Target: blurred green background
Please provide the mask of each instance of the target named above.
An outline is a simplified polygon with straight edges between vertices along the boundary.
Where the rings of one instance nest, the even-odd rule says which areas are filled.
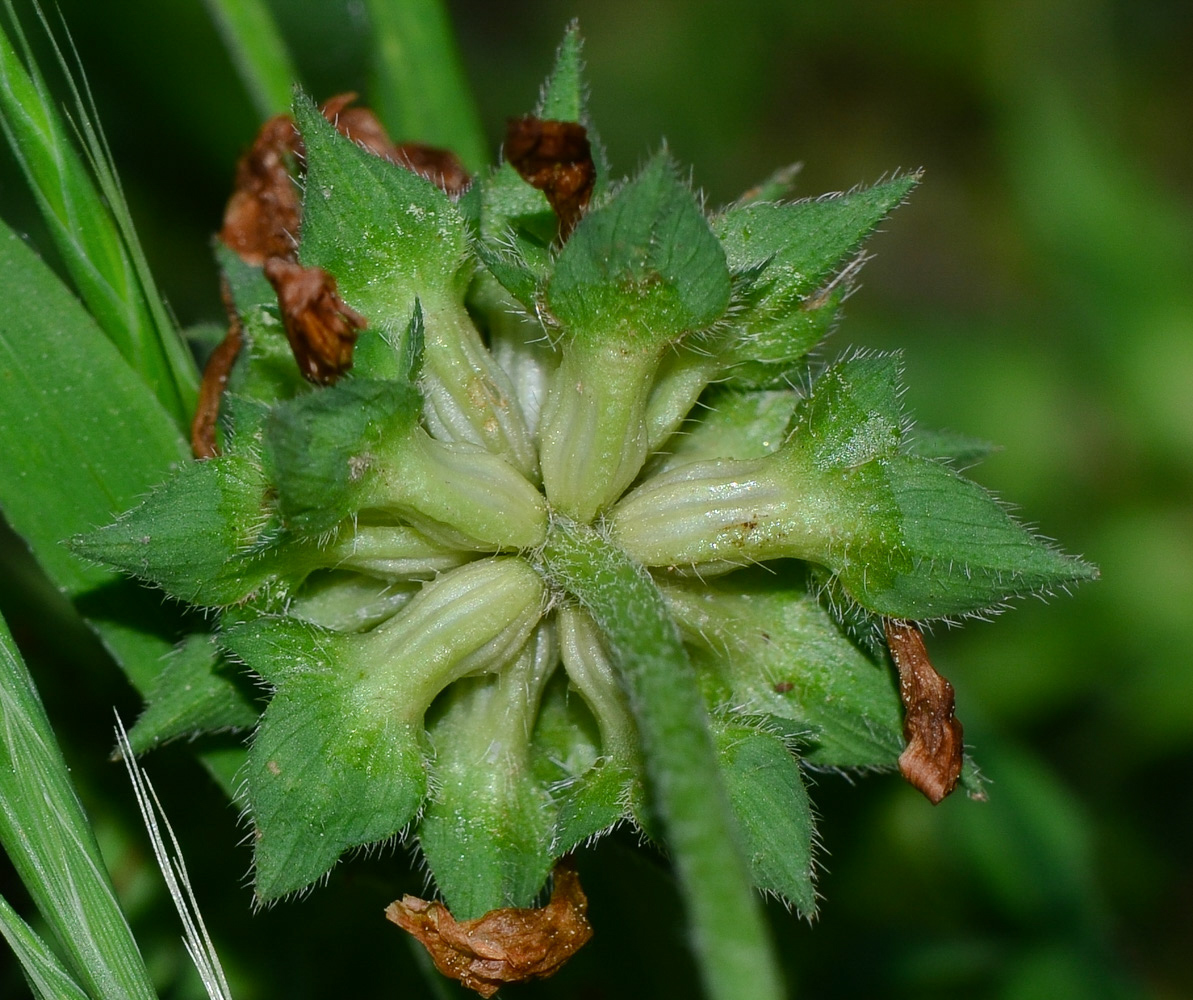
[[[825,357],[855,345],[905,351],[908,408],[924,426],[958,429],[1005,446],[970,475],[1014,502],[1041,531],[1101,565],[1104,579],[1074,594],[931,637],[935,663],[955,684],[968,742],[992,784],[987,805],[952,799],[935,809],[893,777],[816,776],[813,793],[822,815],[822,913],[811,927],[774,908],[774,925],[800,997],[1185,997],[1193,995],[1193,290],[1193,9],[1187,0],[990,0],[813,4],[760,0],[585,0],[563,3],[455,1],[450,6],[494,150],[506,116],[530,110],[566,21],[578,15],[586,37],[592,112],[616,169],[628,173],[664,138],[714,204],[724,203],[781,164],[803,161],[797,193],[812,196],[922,165],[926,181],[869,247],[874,256]],[[184,325],[221,317],[209,246],[239,155],[257,123],[199,0],[61,0],[157,275]],[[371,908],[422,886],[401,852],[345,868],[307,900],[252,917],[237,816],[181,748],[161,752],[147,762],[181,836],[238,997],[430,997],[407,948]],[[199,996],[138,832],[122,774],[108,763],[112,703],[130,720],[137,703],[92,640],[50,601],[34,570],[19,563],[0,583],[0,606],[27,652],[159,975],[173,997]],[[581,859],[599,936],[549,995],[584,998],[693,995],[673,892],[658,859],[634,856],[632,838],[616,838]],[[357,0],[276,0],[272,5],[312,92],[367,89],[364,6]],[[7,157],[0,164],[0,214],[44,247],[24,184]],[[18,975],[0,957],[0,995],[23,995]],[[10,872],[0,869],[0,892],[21,899]]]

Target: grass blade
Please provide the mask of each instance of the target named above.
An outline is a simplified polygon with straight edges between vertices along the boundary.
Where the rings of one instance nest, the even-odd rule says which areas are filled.
[[[71,784],[69,774],[39,697],[5,623],[0,619],[0,830],[0,841],[40,912],[61,943],[73,977],[93,1000],[150,1000],[156,996],[139,951],[117,901],[88,820]]]
[[[136,760],[125,729],[117,718],[117,742],[131,781],[144,824],[150,837],[155,857],[183,925],[185,947],[211,1000],[233,1000],[220,962],[201,915],[177,839],[152,785]],[[162,834],[159,817],[169,839],[169,848]]]
[[[160,657],[170,650],[176,624],[158,597],[73,555],[62,541],[108,522],[168,476],[171,467],[190,458],[184,438],[149,389],[130,369],[82,306],[40,259],[0,222],[0,285],[8,293],[0,312],[0,510],[25,541],[52,583],[72,599],[92,622],[134,685],[146,692],[161,667]],[[36,310],[23,306],[36,301]]]
[[[197,370],[157,291],[141,249],[107,147],[77,89],[61,52],[57,52],[74,94],[80,129],[95,175],[95,182],[78,151],[23,37],[9,0],[4,2],[30,67],[27,73],[8,35],[0,28],[0,125],[27,180],[72,282],[101,327],[133,369],[143,378],[181,427],[188,423],[197,387]]]
[[[694,946],[709,996],[717,1000],[779,1000],[784,994],[769,936],[740,846],[741,836],[722,780],[704,706],[691,665],[657,588],[644,571],[592,529],[555,520],[542,555],[549,575],[575,596],[601,627],[627,690],[642,740],[653,796],[662,818],[692,926]]]
[[[370,94],[373,107],[397,141],[416,141],[453,150],[469,170],[475,172],[490,161],[475,102],[464,72],[445,8],[441,0],[367,0],[373,40],[374,79]]]
[[[4,898],[0,896],[0,933],[9,944],[20,963],[27,982],[37,1000],[88,1000],[86,992],[74,980],[53,952],[16,913]]]
[[[259,116],[263,119],[289,111],[293,93],[293,84],[298,81],[298,75],[268,7],[260,0],[204,0],[209,12]]]

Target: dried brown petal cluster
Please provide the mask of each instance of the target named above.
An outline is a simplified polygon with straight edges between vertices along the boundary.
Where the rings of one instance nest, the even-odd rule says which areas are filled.
[[[573,866],[565,858],[554,867],[554,887],[550,901],[543,908],[509,908],[493,910],[474,920],[456,921],[443,904],[409,896],[390,904],[386,911],[387,918],[417,938],[425,946],[439,971],[488,999],[504,984],[551,976],[593,936],[586,916],[587,900]]]
[[[288,115],[277,115],[264,123],[249,151],[238,161],[234,191],[227,205],[219,239],[249,263],[260,267],[268,258],[276,256],[293,257],[301,214],[301,206],[297,190],[292,180],[288,161],[299,149],[300,140],[293,121]]]
[[[199,388],[198,399],[191,427],[191,444],[194,457],[200,459],[212,458],[220,454],[216,441],[216,428],[221,397],[243,341],[242,326],[228,282],[225,277],[221,282],[221,296],[228,319],[228,331],[225,337],[208,358]]]
[[[367,326],[367,320],[337,297],[335,278],[321,269],[301,267],[296,261],[297,236],[301,219],[301,204],[291,170],[302,166],[303,144],[290,115],[277,115],[263,125],[248,152],[238,162],[234,191],[227,205],[219,238],[249,264],[261,267],[277,293],[286,335],[302,375],[314,383],[330,384],[351,368],[353,350],[359,331]],[[321,108],[323,115],[344,135],[371,153],[417,173],[454,197],[470,185],[470,176],[453,152],[415,143],[395,144],[371,109],[350,106],[357,94],[344,92],[329,99]],[[191,431],[192,451],[197,459],[217,456],[216,431],[220,398],[243,341],[239,318],[225,287],[225,303],[229,317],[228,335],[213,353],[205,369]]]
[[[590,145],[585,127],[573,122],[545,120],[527,116],[509,120],[504,148],[505,158],[527,183],[543,192],[559,220],[559,239],[565,241],[582,216],[592,195],[596,173]]]
[[[963,727],[955,717],[955,699],[952,684],[934,669],[929,659],[920,630],[912,625],[887,619],[885,623],[886,638],[899,676],[901,698],[905,709],[904,734],[907,746],[898,759],[901,774],[934,804],[938,804],[954,790],[961,772],[963,759]]]
[[[273,257],[265,262],[264,273],[276,292],[288,341],[303,376],[313,383],[325,384],[333,382],[351,367],[354,347],[359,331],[367,327],[367,320],[339,298],[334,277],[321,268],[304,266],[281,257]]]
[[[291,174],[291,159],[301,166],[302,142],[290,115],[277,115],[263,125],[248,152],[238,161],[234,192],[226,208],[220,239],[249,263],[259,266],[273,256],[293,259],[302,207]],[[371,109],[349,106],[357,97],[353,92],[331,97],[320,109],[326,118],[344,135],[375,155],[419,174],[442,188],[449,195],[460,194],[472,179],[452,152],[416,143],[395,144]]]
[[[471,178],[457,157],[451,151],[413,142],[394,144],[378,118],[369,108],[349,106],[358,96],[350,92],[332,97],[322,107],[323,114],[342,135],[354,141],[373,154],[412,171],[439,187],[451,196],[459,195],[470,186]]]

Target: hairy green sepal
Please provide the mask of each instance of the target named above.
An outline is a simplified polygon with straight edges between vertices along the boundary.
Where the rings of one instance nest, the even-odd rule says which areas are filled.
[[[522,560],[506,557],[475,562],[447,573],[421,591],[399,614],[363,635],[343,634],[286,618],[266,618],[230,625],[221,634],[220,643],[276,689],[256,734],[246,767],[246,795],[255,830],[255,886],[258,897],[268,899],[303,888],[324,875],[345,850],[393,837],[415,817],[427,793],[424,715],[439,692],[464,674],[499,670],[518,655],[542,613],[542,587],[537,575]]]

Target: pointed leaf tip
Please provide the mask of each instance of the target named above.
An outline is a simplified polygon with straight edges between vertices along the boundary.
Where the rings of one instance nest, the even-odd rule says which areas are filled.
[[[569,335],[595,341],[664,344],[710,325],[722,316],[729,303],[730,281],[724,252],[714,236],[693,192],[679,177],[674,163],[664,149],[655,155],[635,178],[623,186],[610,201],[585,215],[560,254],[547,289],[548,304]]]

